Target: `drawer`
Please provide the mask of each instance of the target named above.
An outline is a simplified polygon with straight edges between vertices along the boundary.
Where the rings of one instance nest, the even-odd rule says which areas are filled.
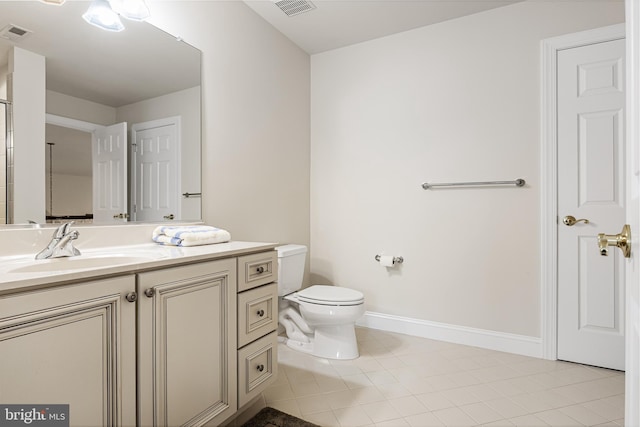
[[[238,305],[238,348],[277,329],[278,323],[277,283],[273,283],[240,293],[237,297]]]
[[[277,334],[275,331],[270,334],[250,344],[238,351],[238,406],[241,407],[250,401],[274,382],[277,376]]]
[[[238,292],[242,291],[273,282],[277,280],[277,251],[269,251],[261,253],[238,257]]]

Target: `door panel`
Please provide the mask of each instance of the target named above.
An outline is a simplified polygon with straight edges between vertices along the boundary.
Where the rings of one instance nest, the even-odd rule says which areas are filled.
[[[93,173],[93,213],[95,222],[113,222],[114,218],[126,220],[128,195],[127,190],[127,125],[125,121],[93,132],[92,141]]]
[[[180,209],[179,194],[180,190],[179,119],[172,118],[136,124],[132,127],[135,140],[134,166],[133,171],[135,183],[135,194],[132,202],[135,207],[135,220],[151,221],[167,219],[180,219]]]
[[[624,39],[559,51],[558,56],[558,214],[558,359],[623,370],[624,365],[624,258],[619,250],[610,250],[608,257],[600,256],[597,243],[597,233],[617,233],[625,223],[624,106]],[[563,225],[562,218],[567,215],[588,219],[589,223],[580,222],[572,226]]]
[[[211,422],[217,425],[237,410],[235,349],[236,343],[236,259],[226,259],[138,274],[139,311],[138,358],[138,386],[139,426],[156,426],[201,425]]]
[[[135,284],[133,275],[10,295],[0,297],[0,361],[0,401],[4,404],[69,404],[70,425],[80,427],[134,425],[136,416],[135,401],[135,314],[135,305],[126,301],[123,295],[134,290]]]

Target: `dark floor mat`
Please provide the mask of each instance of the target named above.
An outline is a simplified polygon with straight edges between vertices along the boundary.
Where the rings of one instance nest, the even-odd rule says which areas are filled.
[[[269,407],[264,408],[250,420],[245,423],[242,427],[320,427],[315,424],[303,420]]]

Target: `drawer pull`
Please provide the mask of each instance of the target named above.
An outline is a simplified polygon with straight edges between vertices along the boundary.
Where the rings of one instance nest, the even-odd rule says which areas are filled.
[[[125,299],[129,302],[133,302],[137,301],[137,294],[135,291],[126,294]]]
[[[263,266],[258,266],[256,269],[257,273],[260,274],[264,273],[265,269]]]
[[[265,313],[263,309],[261,309],[257,311],[257,314],[259,317],[263,317]]]
[[[154,296],[155,294],[155,289],[153,288],[147,288],[144,292],[145,296],[149,297],[150,298]]]
[[[264,365],[262,364],[258,365],[257,364],[257,369],[259,372],[263,372],[264,370]]]

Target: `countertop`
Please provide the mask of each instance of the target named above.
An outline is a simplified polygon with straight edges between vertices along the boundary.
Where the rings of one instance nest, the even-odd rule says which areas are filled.
[[[0,257],[0,295],[31,289],[47,287],[74,282],[98,279],[117,275],[132,274],[145,271],[202,261],[213,260],[271,250],[277,247],[276,243],[232,241],[227,243],[189,247],[162,246],[154,243],[96,248],[83,250],[81,256],[43,260],[34,260],[35,254]]]

